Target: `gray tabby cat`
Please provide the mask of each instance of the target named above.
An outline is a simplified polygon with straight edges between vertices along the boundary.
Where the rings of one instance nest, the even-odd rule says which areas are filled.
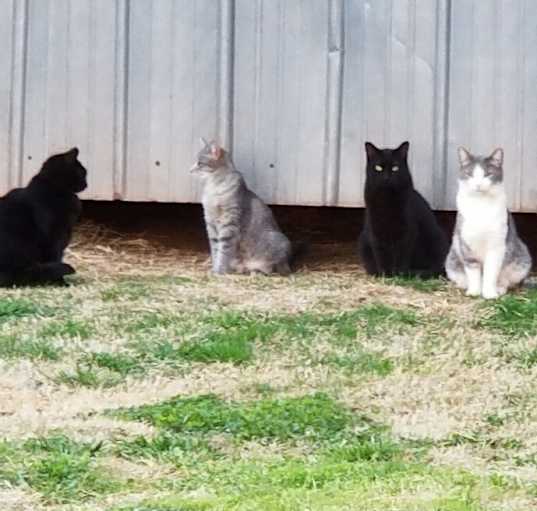
[[[257,195],[248,189],[240,172],[236,170],[229,154],[214,142],[208,143],[201,139],[203,146],[198,155],[197,161],[190,171],[199,174],[203,180],[203,188],[202,201],[211,254],[213,272],[219,274],[233,272],[240,273],[259,272],[265,274],[275,273],[286,275],[291,272],[290,265],[292,254],[291,244],[287,237],[281,232],[270,210]]]
[[[458,152],[460,164],[459,185],[457,196],[457,220],[451,248],[446,261],[446,274],[457,286],[466,290],[466,294],[472,296],[482,295],[486,299],[496,298],[504,294],[508,289],[521,283],[530,272],[532,261],[527,247],[518,236],[512,215],[507,209],[507,200],[503,180],[503,149],[496,149],[489,157],[475,156],[465,149],[461,147]]]

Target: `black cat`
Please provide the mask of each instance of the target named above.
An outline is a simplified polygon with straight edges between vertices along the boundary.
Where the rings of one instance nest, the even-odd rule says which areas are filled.
[[[87,188],[87,171],[77,159],[79,152],[76,147],[67,152],[52,156],[46,160],[38,174],[34,176],[26,187],[14,189],[0,199],[0,286],[40,284],[64,284],[64,276],[76,272],[71,266],[62,262],[63,254],[71,238],[73,228],[81,213],[81,203],[76,194]]]
[[[448,242],[445,234],[437,223],[428,203],[414,188],[407,162],[409,143],[405,142],[395,149],[379,149],[367,141],[365,145],[367,157],[365,193],[366,214],[364,227],[359,238],[359,254],[368,274],[389,276],[400,275],[413,276],[425,278],[437,276],[443,273],[444,264],[448,249]]]

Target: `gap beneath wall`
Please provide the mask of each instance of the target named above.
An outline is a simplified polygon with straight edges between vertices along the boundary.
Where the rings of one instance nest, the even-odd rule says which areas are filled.
[[[107,201],[83,201],[83,220],[88,220],[112,229],[122,234],[145,238],[150,242],[172,248],[188,248],[192,250],[208,251],[201,204]],[[279,225],[292,241],[304,241],[323,250],[308,250],[308,259],[319,257],[331,260],[356,258],[356,241],[363,224],[365,210],[360,208],[313,207],[305,206],[271,206]],[[522,238],[528,245],[534,259],[534,267],[537,267],[537,216],[532,213],[519,213],[514,215],[517,227]],[[455,212],[437,211],[436,216],[447,234],[451,236],[455,220]]]

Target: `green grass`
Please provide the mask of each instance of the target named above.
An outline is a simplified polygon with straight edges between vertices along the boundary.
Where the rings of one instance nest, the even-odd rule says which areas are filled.
[[[446,279],[422,279],[415,277],[406,277],[398,276],[396,277],[389,277],[382,279],[384,283],[390,285],[413,288],[412,289],[426,293],[433,293],[442,290],[446,288]]]
[[[532,336],[537,334],[537,290],[529,290],[522,294],[518,295],[510,294],[506,295],[499,299],[485,305],[485,317],[478,321],[478,327],[487,328],[510,337],[519,337]]]
[[[146,421],[158,427],[182,433],[227,433],[244,440],[256,438],[270,438],[285,440],[302,436],[319,437],[326,437],[341,431],[351,422],[351,414],[339,404],[324,394],[317,393],[309,396],[283,399],[265,399],[244,403],[226,402],[213,395],[209,395],[191,398],[178,397],[162,403],[121,410],[113,413],[124,419]]]
[[[424,464],[403,461],[371,462],[349,462],[345,460],[329,460],[321,457],[310,460],[289,460],[259,463],[239,461],[226,469],[219,462],[212,466],[205,479],[209,496],[191,497],[171,495],[163,498],[148,500],[136,505],[120,506],[114,509],[125,511],[155,510],[159,511],[214,510],[230,511],[235,510],[282,511],[307,510],[337,510],[384,511],[388,509],[414,511],[486,511],[486,507],[480,503],[481,485],[486,486],[480,479],[466,472],[432,468]],[[426,480],[432,486],[428,492],[420,493]]]
[[[216,335],[202,342],[191,342],[183,343],[178,349],[178,353],[183,360],[208,363],[219,362],[230,362],[236,364],[244,363],[252,359],[253,355],[253,344],[246,338],[228,338]]]
[[[152,458],[162,463],[169,463],[183,468],[188,467],[194,468],[205,462],[211,462],[222,457],[203,435],[178,434],[172,431],[163,430],[151,438],[140,436],[130,439],[119,439],[112,448],[115,455],[132,460]]]
[[[56,381],[70,386],[107,387],[121,383],[129,376],[140,377],[155,369],[183,370],[191,363],[230,363],[236,365],[252,362],[257,353],[267,356],[288,351],[291,342],[295,350],[314,361],[357,374],[371,373],[385,376],[393,370],[393,362],[377,353],[369,353],[360,348],[360,341],[389,333],[401,333],[423,324],[424,320],[413,309],[388,307],[382,304],[373,304],[340,313],[262,314],[234,311],[194,314],[158,312],[132,312],[120,316],[112,325],[116,334],[127,339],[127,351],[115,353],[82,353],[73,369],[63,370]],[[49,337],[59,336],[85,338],[91,334],[91,323],[73,321],[65,323],[56,321],[43,328]],[[320,358],[315,352],[318,340],[339,349],[331,353],[324,353]]]
[[[58,361],[62,356],[62,350],[49,341],[32,338],[20,337],[14,334],[0,336],[0,358],[5,359],[24,359],[35,360]]]
[[[78,443],[62,435],[45,438],[31,439],[16,445],[5,442],[0,443],[0,478],[15,484],[26,484],[41,495],[44,502],[57,503],[65,503],[82,501],[117,491],[120,487],[120,483],[111,475],[102,471],[96,462],[95,456],[100,448],[100,444]]]
[[[135,373],[143,373],[144,369],[140,364],[136,357],[125,353],[117,353],[100,352],[88,354],[87,361],[89,366],[94,365],[100,368],[108,369],[110,371],[118,374],[122,376],[126,376]]]
[[[142,279],[122,279],[115,284],[102,291],[101,296],[102,300],[106,302],[115,301],[135,301],[150,295],[152,291],[152,287],[149,282],[147,282]]]
[[[96,370],[90,366],[86,366],[77,364],[76,368],[72,371],[64,370],[61,371],[56,378],[56,383],[66,385],[70,387],[87,387],[92,388],[113,386],[122,380],[119,378],[108,378],[100,376]]]
[[[74,338],[85,339],[89,338],[95,328],[89,323],[85,321],[70,319],[58,320],[47,323],[39,330],[38,335],[39,338]]]
[[[0,322],[27,316],[47,316],[52,314],[52,308],[47,306],[39,305],[26,299],[20,298],[4,297],[0,299]]]
[[[376,354],[354,350],[356,351],[344,354],[338,353],[327,354],[320,359],[321,363],[341,369],[350,374],[366,374],[370,373],[382,376],[387,376],[393,371],[394,365],[393,361]]]

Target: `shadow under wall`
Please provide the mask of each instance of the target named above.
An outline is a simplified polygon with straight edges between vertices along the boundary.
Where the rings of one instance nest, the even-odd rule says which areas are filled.
[[[112,201],[83,201],[83,220],[89,220],[129,236],[143,237],[149,241],[171,248],[185,248],[196,251],[208,251],[202,208],[200,204],[157,203]],[[348,262],[356,260],[356,241],[363,224],[365,210],[360,208],[309,207],[303,206],[271,206],[280,227],[292,241],[298,240],[307,242],[312,245],[307,255],[307,259],[318,264],[324,261],[333,263],[339,260]],[[537,215],[530,213],[520,213],[514,215],[519,234],[528,245],[534,260],[534,268],[537,267]],[[455,222],[455,212],[435,212],[439,223],[450,238]]]

